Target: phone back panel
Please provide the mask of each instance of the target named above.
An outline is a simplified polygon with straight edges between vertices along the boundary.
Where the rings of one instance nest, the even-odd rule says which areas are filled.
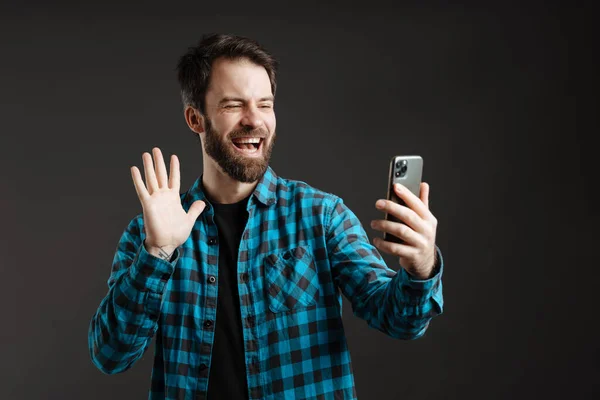
[[[423,161],[422,156],[414,155],[412,156],[396,156],[391,159],[389,168],[388,179],[387,199],[399,204],[405,205],[404,201],[397,196],[393,188],[394,183],[399,183],[408,188],[414,194],[420,198],[420,188],[422,177]],[[404,242],[395,236],[384,233],[384,239],[398,243]],[[390,221],[398,222],[402,222],[395,217],[386,213],[385,218]]]

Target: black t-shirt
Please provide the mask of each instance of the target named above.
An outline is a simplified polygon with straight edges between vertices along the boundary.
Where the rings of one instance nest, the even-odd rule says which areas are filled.
[[[243,335],[238,288],[237,266],[239,245],[248,217],[246,209],[248,198],[237,203],[231,204],[217,204],[211,201],[215,212],[215,221],[219,235],[218,292],[214,347],[212,351],[211,363],[208,387],[208,400],[216,400],[220,399],[235,400],[248,399]]]

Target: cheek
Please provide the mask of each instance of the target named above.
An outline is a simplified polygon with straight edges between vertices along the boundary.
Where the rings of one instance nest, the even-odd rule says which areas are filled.
[[[272,118],[268,119],[267,121],[267,125],[270,132],[272,133],[275,131],[276,127],[276,119],[274,115],[273,114]]]
[[[229,134],[230,132],[234,130],[235,126],[234,122],[223,119],[222,119],[218,121],[213,121],[213,129],[218,133],[221,138],[226,138]]]

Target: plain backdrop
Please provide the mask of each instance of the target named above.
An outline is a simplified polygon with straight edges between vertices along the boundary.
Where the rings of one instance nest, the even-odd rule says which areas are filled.
[[[141,154],[158,145],[166,158],[176,153],[181,161],[182,192],[201,174],[201,145],[184,123],[175,71],[176,59],[206,32],[243,34],[259,41],[280,60],[276,109],[278,137],[271,164],[277,174],[340,195],[361,220],[371,239],[379,234],[368,223],[382,215],[373,206],[385,193],[389,159],[395,154],[420,154],[424,159],[423,179],[431,185],[430,208],[439,221],[437,240],[445,258],[444,290],[445,312],[433,320],[425,336],[415,341],[397,341],[369,328],[365,322],[353,316],[349,302],[344,301],[344,317],[359,399],[461,399],[596,398],[600,393],[600,347],[598,343],[596,227],[598,222],[594,136],[598,135],[596,93],[591,84],[597,68],[593,54],[590,9],[541,5],[493,6],[351,3],[334,4],[267,2],[170,2],[129,4],[97,1],[74,4],[66,2],[4,2],[0,16],[0,98],[3,187],[0,198],[3,214],[1,273],[2,297],[0,386],[6,399],[147,399],[154,344],[131,370],[114,376],[103,375],[91,362],[87,342],[88,324],[106,292],[111,263],[121,232],[141,209],[128,168],[142,165]],[[386,255],[387,265],[398,270],[397,260]]]

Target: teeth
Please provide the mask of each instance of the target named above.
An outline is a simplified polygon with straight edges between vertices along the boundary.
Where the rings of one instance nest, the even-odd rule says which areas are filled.
[[[234,139],[234,142],[239,143],[260,143],[261,138],[241,138],[237,139]]]

